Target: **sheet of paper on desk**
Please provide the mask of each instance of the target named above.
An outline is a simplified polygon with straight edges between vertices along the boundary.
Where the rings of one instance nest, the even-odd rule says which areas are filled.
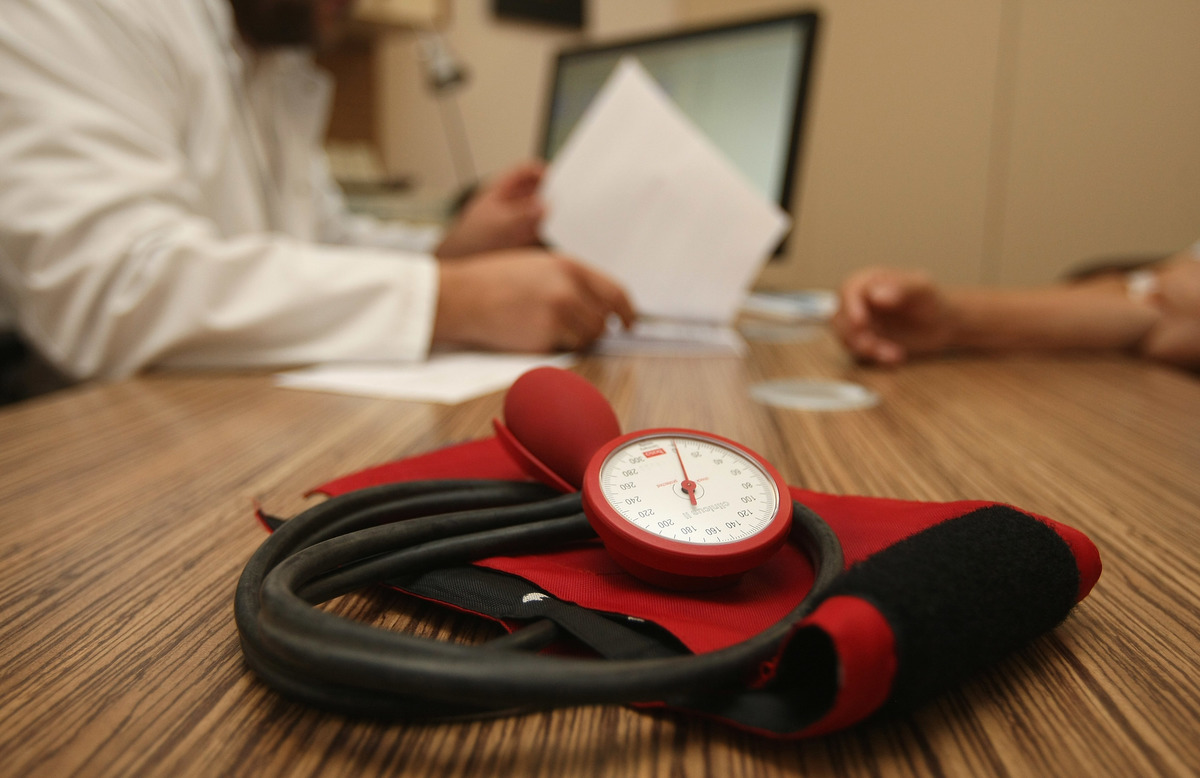
[[[756,190],[678,108],[635,59],[623,59],[590,106],[546,174],[541,192],[549,207],[542,231],[545,242],[607,273],[625,286],[639,314],[665,319],[731,324],[760,269],[790,226],[787,214]]]
[[[457,404],[476,397],[506,388],[525,371],[544,365],[568,367],[576,361],[570,354],[551,357],[519,354],[448,353],[433,355],[426,362],[403,363],[333,363],[277,374],[276,383],[280,387],[444,404]]]

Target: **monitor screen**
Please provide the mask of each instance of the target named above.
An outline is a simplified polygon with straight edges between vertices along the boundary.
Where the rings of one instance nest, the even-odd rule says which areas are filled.
[[[547,109],[542,151],[544,158],[551,161],[622,56],[634,56],[693,121],[765,196],[789,210],[799,137],[817,22],[817,14],[809,12],[598,46],[572,49],[559,53]]]

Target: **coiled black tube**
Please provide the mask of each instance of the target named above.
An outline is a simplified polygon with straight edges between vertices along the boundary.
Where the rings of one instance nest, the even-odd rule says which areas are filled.
[[[580,704],[651,701],[686,696],[700,690],[709,697],[740,688],[812,606],[820,593],[842,569],[842,552],[835,534],[820,518],[799,503],[794,508],[792,539],[807,550],[817,574],[809,595],[780,622],[751,639],[724,649],[699,655],[633,660],[582,659],[532,654],[517,650],[525,643],[541,645],[549,635],[497,639],[494,648],[460,645],[379,629],[329,613],[313,606],[366,585],[499,554],[535,553],[594,538],[577,495],[561,495],[535,483],[457,480],[404,483],[370,488],[333,498],[292,518],[266,540],[245,566],[235,597],[235,616],[246,661],[256,674],[280,693],[316,706],[354,714],[430,720],[504,714],[519,710]]]

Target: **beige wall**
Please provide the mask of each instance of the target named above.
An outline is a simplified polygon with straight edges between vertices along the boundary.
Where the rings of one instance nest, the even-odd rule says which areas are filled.
[[[1082,258],[1126,252],[1165,252],[1200,237],[1200,12],[1197,0],[905,0],[822,0],[823,23],[796,202],[798,218],[785,258],[769,266],[759,285],[769,288],[835,285],[849,270],[874,262],[924,268],[947,281],[1015,284],[1045,282]],[[552,53],[583,36],[538,26],[495,22],[488,0],[452,0],[447,39],[473,70],[473,79],[458,96],[479,173],[494,172],[534,152]],[[401,33],[385,45],[380,83],[385,160],[391,172],[414,174],[426,190],[451,190],[456,182],[436,104],[419,84],[412,39]],[[594,22],[587,37],[603,38],[810,6],[782,0],[589,0]]]
[[[1029,0],[1011,3],[1016,44],[1010,58],[1011,110],[1005,112],[1006,162],[996,184],[1003,193],[994,203],[996,230],[989,249],[996,259],[986,278],[1009,284],[1052,276],[1064,263],[1099,255],[1169,252],[1200,238],[1200,1],[1183,0]]]
[[[488,175],[536,154],[542,111],[554,53],[564,46],[617,36],[647,33],[674,25],[676,0],[593,0],[588,5],[588,27],[585,33],[566,31],[549,26],[496,20],[491,15],[491,0],[446,0],[450,15],[442,33],[453,51],[465,62],[471,73],[469,82],[441,107],[420,81],[415,35],[408,33],[395,33],[383,44],[381,91],[383,153],[385,164],[392,173],[413,175],[424,191],[451,191],[458,185],[451,153],[443,128],[442,110],[461,111],[478,174]]]
[[[786,261],[768,269],[763,286],[833,285],[851,269],[876,262],[926,268],[943,280],[1011,284],[1039,283],[1053,279],[1067,267],[1100,255],[1167,252],[1200,237],[1200,144],[1200,4],[1192,0],[998,0],[964,3],[954,0],[910,0],[902,4],[870,0],[822,0],[824,26],[796,229]],[[736,14],[806,6],[777,0],[680,0],[683,21],[707,21]]]
[[[769,267],[761,282],[769,287],[836,285],[849,269],[875,263],[937,267],[938,275],[953,282],[974,281],[980,274],[982,237],[986,221],[985,197],[994,108],[990,86],[995,76],[998,45],[999,12],[980,4],[940,0],[908,0],[903,3],[852,1],[824,3],[817,53],[817,67],[803,152],[796,221],[786,259]],[[693,3],[697,18],[711,18],[727,13],[728,3]],[[758,2],[762,10],[796,7],[796,3]]]

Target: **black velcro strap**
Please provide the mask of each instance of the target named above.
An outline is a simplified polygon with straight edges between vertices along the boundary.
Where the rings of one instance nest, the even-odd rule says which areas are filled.
[[[1049,525],[1010,507],[998,505],[978,509],[961,517],[942,522],[881,551],[851,568],[833,584],[826,596],[851,595],[872,603],[891,625],[895,635],[898,670],[886,708],[899,710],[914,707],[1060,624],[1074,606],[1079,588],[1079,571],[1069,547]]]
[[[549,619],[582,643],[607,659],[640,659],[680,655],[688,652],[675,637],[656,624],[629,616],[592,610],[558,599],[522,578],[488,569],[468,566],[434,570],[411,578],[388,581],[389,585],[429,600],[450,604],[468,611],[496,619],[522,621]]]

